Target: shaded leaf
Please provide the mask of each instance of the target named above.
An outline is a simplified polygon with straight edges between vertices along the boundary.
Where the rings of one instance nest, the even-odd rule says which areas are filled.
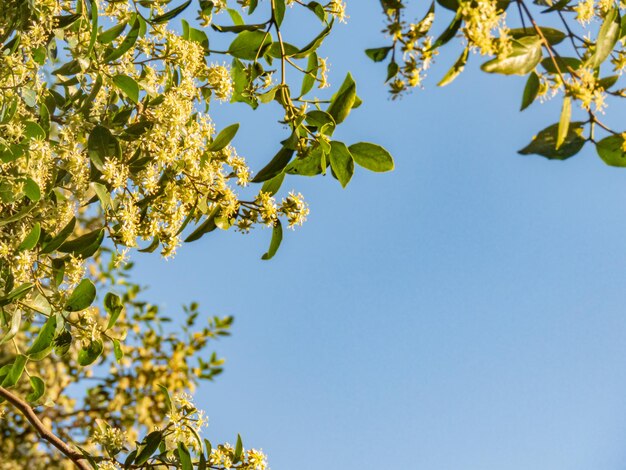
[[[582,136],[582,130],[585,122],[572,122],[562,145],[557,150],[556,146],[558,129],[558,123],[550,126],[539,132],[533,139],[530,144],[525,147],[518,152],[523,155],[536,154],[543,156],[549,159],[554,159],[563,160],[569,158],[579,152],[585,144],[585,140]]]

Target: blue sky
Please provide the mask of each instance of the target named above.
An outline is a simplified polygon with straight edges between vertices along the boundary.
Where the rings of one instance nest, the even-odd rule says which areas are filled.
[[[149,298],[174,312],[191,299],[199,301],[207,314],[235,315],[234,335],[214,346],[228,360],[225,372],[215,383],[202,385],[196,399],[210,416],[209,439],[233,442],[238,431],[246,444],[266,450],[272,470],[313,469],[374,470],[394,466],[418,470],[617,470],[626,467],[626,202],[625,171],[605,166],[590,146],[566,163],[517,154],[536,131],[558,120],[559,103],[534,104],[527,112],[518,113],[524,79],[484,75],[476,68],[481,58],[473,56],[466,72],[450,86],[439,90],[435,85],[459,52],[441,55],[424,89],[393,103],[382,84],[384,69],[365,58],[362,49],[381,45],[378,2],[351,2],[349,25],[340,27],[321,51],[330,58],[335,85],[351,70],[365,104],[353,113],[336,136],[347,142],[374,141],[390,149],[396,160],[396,170],[386,175],[358,171],[346,191],[332,178],[289,178],[283,188],[301,191],[312,206],[308,223],[288,234],[277,256],[269,262],[259,260],[270,239],[270,230],[256,230],[254,234],[215,233],[182,248],[174,260],[164,261],[155,256],[137,256],[136,278],[152,286]],[[218,129],[238,120],[243,124],[234,144],[256,170],[273,154],[286,131],[277,124],[278,107],[252,112],[240,105],[213,107]],[[625,114],[612,107],[606,120],[624,120]]]

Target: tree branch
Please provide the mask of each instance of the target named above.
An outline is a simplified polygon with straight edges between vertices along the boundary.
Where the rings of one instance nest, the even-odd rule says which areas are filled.
[[[19,411],[30,423],[35,429],[41,438],[43,438],[65,455],[81,470],[90,470],[90,466],[84,461],[85,457],[80,453],[72,449],[68,445],[55,435],[43,424],[29,404],[3,387],[0,387],[0,397],[5,399]]]

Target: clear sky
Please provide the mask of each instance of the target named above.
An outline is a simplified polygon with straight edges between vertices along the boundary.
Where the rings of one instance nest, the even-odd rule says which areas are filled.
[[[214,345],[228,359],[224,375],[199,389],[197,401],[210,417],[209,439],[233,442],[238,431],[247,446],[262,447],[269,455],[272,470],[377,470],[394,466],[409,470],[617,470],[626,468],[626,171],[605,166],[591,147],[565,163],[516,154],[536,131],[558,120],[559,103],[535,104],[521,115],[518,111],[525,79],[483,75],[477,68],[481,58],[473,56],[467,71],[451,85],[439,90],[435,85],[458,53],[441,56],[424,89],[393,103],[382,85],[384,70],[367,59],[361,50],[382,45],[378,2],[349,1],[350,24],[340,27],[320,52],[330,57],[335,85],[351,70],[365,104],[353,113],[337,137],[349,143],[368,139],[390,148],[396,160],[396,171],[384,175],[358,171],[346,191],[332,178],[290,178],[283,187],[302,191],[312,208],[305,227],[288,233],[277,256],[269,262],[259,260],[271,237],[268,229],[245,235],[215,232],[192,244],[184,245],[175,259],[167,262],[150,255],[137,256],[136,278],[152,286],[149,298],[176,313],[182,303],[197,299],[207,314],[235,315],[234,335]],[[256,170],[275,152],[286,131],[277,124],[278,107],[250,113],[244,105],[214,107],[218,129],[239,120],[243,126],[234,143]],[[609,108],[608,115],[623,122],[626,113]]]

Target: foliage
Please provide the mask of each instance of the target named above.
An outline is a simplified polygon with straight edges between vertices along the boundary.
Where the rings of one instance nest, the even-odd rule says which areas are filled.
[[[611,99],[626,98],[626,88],[617,88],[626,66],[626,3],[612,0],[474,0],[435,0],[428,6],[418,5],[423,10],[419,20],[413,23],[406,20],[411,2],[396,0],[381,0],[386,22],[385,33],[390,37],[390,44],[366,50],[367,55],[376,62],[387,62],[387,81],[393,98],[400,96],[410,89],[422,85],[425,74],[442,48],[461,42],[462,52],[439,82],[439,86],[446,86],[459,76],[472,55],[485,56],[481,68],[484,72],[527,77],[521,100],[521,110],[525,109],[538,99],[545,100],[562,97],[562,106],[559,120],[539,132],[519,154],[537,154],[547,158],[563,160],[574,156],[589,142],[594,145],[598,154],[609,166],[626,167],[626,132],[604,124],[602,115]],[[582,116],[579,120],[573,121],[574,114]],[[438,27],[441,16],[445,21]],[[431,35],[439,27],[440,33]]]
[[[303,3],[297,0],[240,0],[233,6],[225,1],[191,0],[4,0],[0,22],[0,396],[5,416],[0,422],[1,468],[222,468],[265,469],[267,460],[261,451],[244,448],[240,437],[234,447],[224,444],[213,446],[200,435],[207,420],[188,395],[200,380],[211,380],[221,372],[222,360],[206,350],[210,340],[228,334],[233,318],[213,317],[200,328],[198,305],[187,306],[185,322],[178,331],[159,308],[140,299],[142,289],[129,278],[128,249],[173,256],[183,239],[190,243],[217,229],[246,232],[258,225],[272,226],[272,241],[264,259],[274,256],[283,237],[282,227],[302,225],[309,210],[301,195],[294,192],[275,198],[287,176],[330,174],[346,187],[357,165],[376,172],[394,168],[390,154],[380,146],[365,142],[346,144],[332,139],[336,129],[361,102],[351,74],[324,99],[310,96],[328,86],[326,60],[317,54],[336,23],[346,20],[342,1]],[[215,100],[254,107],[273,102],[282,107],[280,124],[287,132],[272,159],[255,176],[232,145],[240,125],[216,125],[209,116],[210,104]],[[281,27],[299,9],[318,24],[307,43],[298,47],[284,40]],[[244,189],[250,182],[261,185],[257,192]],[[228,45],[223,51],[212,49],[220,40]],[[189,12],[197,10],[198,22],[191,21]],[[229,66],[215,57],[229,57]]]

